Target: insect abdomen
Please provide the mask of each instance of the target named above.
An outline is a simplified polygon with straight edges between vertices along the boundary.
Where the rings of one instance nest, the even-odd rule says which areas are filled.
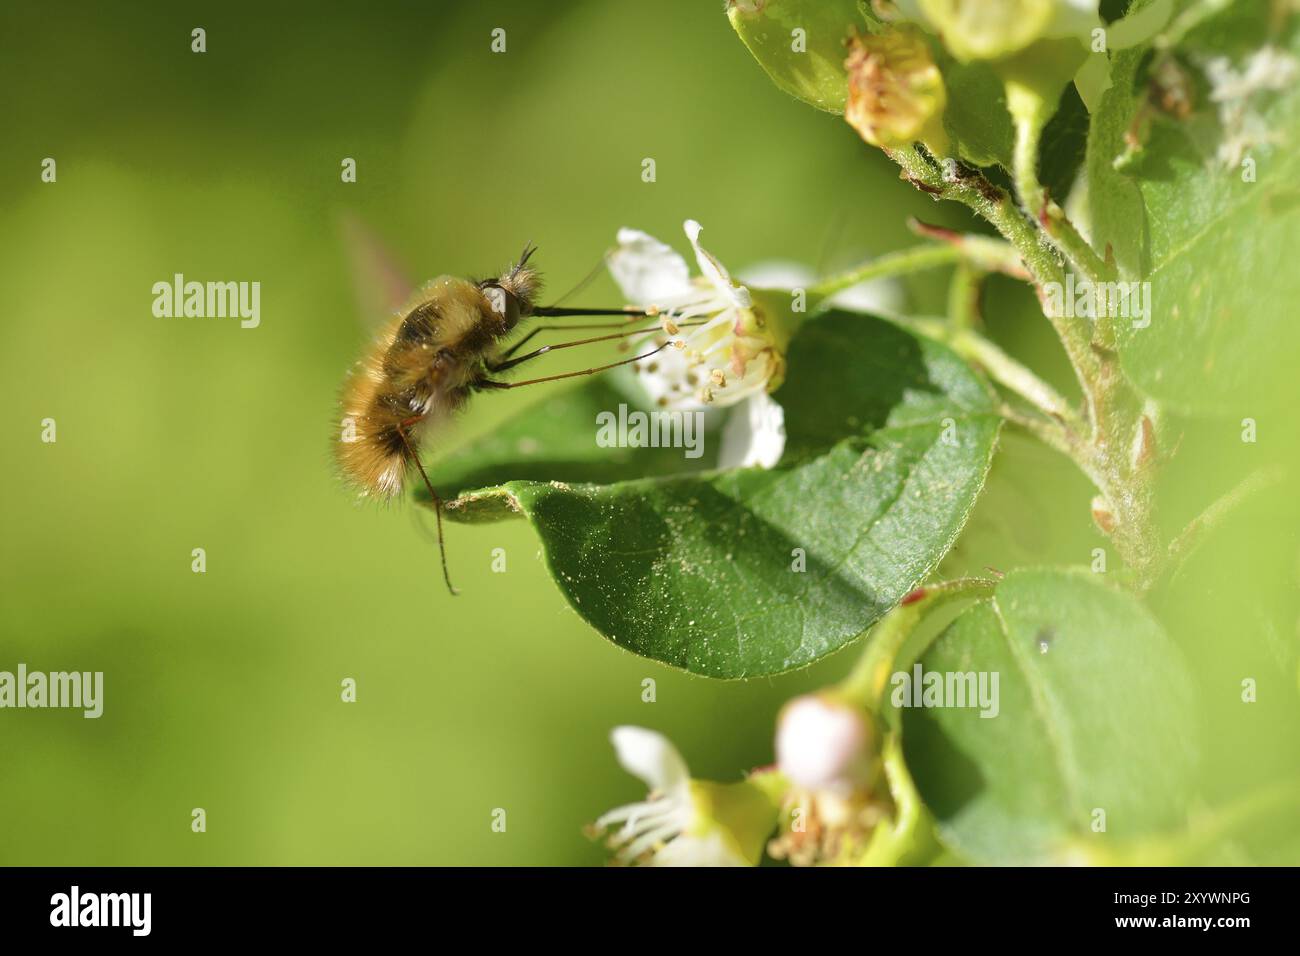
[[[365,494],[385,498],[401,494],[422,436],[463,405],[482,370],[482,358],[495,337],[487,319],[491,314],[479,289],[466,280],[443,277],[429,284],[403,316],[391,322],[351,378],[343,395],[343,432],[335,448],[342,473]]]

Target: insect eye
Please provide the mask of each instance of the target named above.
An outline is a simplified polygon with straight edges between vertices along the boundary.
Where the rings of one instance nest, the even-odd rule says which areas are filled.
[[[518,303],[515,297],[499,285],[491,284],[482,287],[482,292],[493,312],[505,319],[508,323],[512,324],[518,320]]]
[[[483,288],[483,293],[493,311],[503,315],[506,307],[505,292],[500,286],[490,285]]]

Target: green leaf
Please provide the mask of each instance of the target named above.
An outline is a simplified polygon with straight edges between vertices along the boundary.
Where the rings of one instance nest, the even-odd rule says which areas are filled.
[[[945,129],[962,159],[974,165],[984,167],[997,164],[1009,169],[1011,165],[1014,134],[1011,117],[1007,109],[1003,82],[986,62],[979,61],[963,64],[944,54],[940,45],[935,42],[933,50],[941,63],[948,100],[943,119]]]
[[[1089,125],[1087,109],[1074,86],[1069,84],[1062,93],[1058,108],[1044,128],[1040,144],[1039,177],[1049,195],[1061,204],[1065,203],[1079,171],[1084,153]]]
[[[866,25],[857,0],[731,0],[727,6],[727,15],[737,34],[754,57],[779,88],[816,108],[842,114],[847,98],[847,79],[843,64],[846,56],[845,41],[853,31]]]
[[[1263,137],[1250,137],[1240,158],[1225,160],[1217,150],[1250,127],[1225,126],[1197,66],[1212,56],[1227,56],[1239,71],[1247,57],[1267,41],[1261,16],[1247,17],[1239,5],[1185,38],[1196,56],[1175,61],[1190,79],[1196,110],[1182,120],[1147,103],[1150,54],[1144,46],[1115,54],[1111,86],[1096,117],[1089,146],[1090,202],[1097,248],[1110,244],[1124,276],[1150,281],[1151,326],[1123,319],[1117,328],[1123,368],[1141,389],[1176,408],[1192,413],[1236,413],[1241,407],[1273,405],[1292,393],[1291,360],[1300,338],[1284,307],[1300,295],[1300,274],[1286,258],[1300,236],[1300,186],[1300,96],[1294,88],[1282,93],[1258,92],[1243,103]],[[1253,161],[1256,182],[1247,181],[1240,159]],[[1282,48],[1300,54],[1295,34]]]
[[[716,466],[718,443],[705,441],[699,458],[685,458],[682,448],[605,448],[594,440],[597,416],[606,411],[617,412],[620,405],[638,409],[645,399],[626,376],[612,374],[590,378],[581,387],[560,391],[456,453],[454,460],[429,470],[432,483],[445,497],[449,491],[459,496],[448,516],[467,523],[515,517],[520,513],[507,493],[497,486],[505,479],[599,484],[700,471]],[[719,427],[724,416],[709,412],[705,427]],[[417,486],[417,496],[427,501],[427,495]]]
[[[431,476],[441,491],[478,489],[447,512],[450,517],[521,514],[537,527],[552,574],[575,610],[610,640],[631,651],[698,674],[722,678],[758,677],[806,665],[851,641],[924,579],[950,548],[983,484],[999,427],[988,387],[953,351],[877,318],[837,311],[807,322],[791,342],[786,382],[774,396],[785,408],[787,445],[778,468],[704,472],[594,484],[591,471],[610,450],[595,448],[595,410],[617,411],[618,394],[588,385],[562,405],[551,399],[510,424],[498,436],[465,449]],[[643,450],[612,468],[625,473],[661,450]],[[524,461],[516,453],[520,439],[533,439],[538,454]],[[717,443],[717,426],[706,429],[706,448]]]
[[[983,718],[979,707],[911,708],[903,712],[905,751],[918,788],[936,816],[943,841],[959,854],[982,863],[1029,863],[1059,859],[1072,847],[1102,853],[1117,841],[1178,827],[1184,821],[1195,763],[1197,723],[1192,681],[1181,655],[1149,612],[1132,595],[1111,589],[1086,572],[1036,569],[1010,572],[990,599],[973,604],[937,638],[921,659],[922,672],[999,674],[996,717]],[[1097,809],[1105,812],[1105,832],[1094,832]]]
[[[1146,47],[1117,51],[1112,58],[1110,70],[1111,84],[1102,95],[1101,102],[1092,115],[1085,160],[1089,186],[1089,217],[1094,248],[1109,251],[1123,276],[1132,277],[1142,274],[1142,246],[1145,229],[1146,212],[1140,191],[1131,178],[1116,168],[1116,162],[1127,150],[1127,137],[1145,88],[1141,75]]]

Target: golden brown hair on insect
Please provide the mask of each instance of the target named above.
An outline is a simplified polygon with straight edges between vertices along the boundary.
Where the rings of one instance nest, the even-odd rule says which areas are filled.
[[[626,329],[627,324],[648,315],[639,309],[572,309],[534,305],[541,288],[540,276],[528,263],[536,249],[529,244],[513,266],[497,277],[481,281],[440,275],[419,291],[387,324],[346,381],[341,398],[341,429],[334,448],[341,475],[363,496],[390,501],[403,493],[414,475],[419,475],[433,501],[444,580],[453,595],[442,532],[442,500],[430,482],[418,452],[476,391],[506,389],[594,373],[649,357],[667,346],[663,343],[643,354],[596,367],[517,382],[501,381],[494,376],[555,350],[653,332],[655,328]],[[506,349],[501,344],[523,320],[535,317],[607,316],[620,315],[624,321],[598,325],[538,326]],[[559,343],[516,356],[522,346],[540,332],[562,329],[624,329],[617,333]]]

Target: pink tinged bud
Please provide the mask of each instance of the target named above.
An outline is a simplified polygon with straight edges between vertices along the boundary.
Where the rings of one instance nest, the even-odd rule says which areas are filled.
[[[808,695],[794,699],[783,708],[779,720],[776,739],[777,762],[781,772],[797,786],[812,790],[848,790],[868,781],[872,760],[872,732],[867,714],[859,708],[817,695]]]

